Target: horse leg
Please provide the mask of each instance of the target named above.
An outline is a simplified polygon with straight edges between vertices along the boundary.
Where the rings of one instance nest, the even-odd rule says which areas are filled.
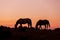
[[[30,26],[32,25],[28,24],[28,28],[32,27]]]
[[[47,30],[48,28],[48,23],[47,25]]]
[[[47,24],[47,29],[49,29],[50,25],[51,24]]]
[[[47,29],[46,26],[45,24],[45,29]]]
[[[42,25],[40,25],[41,30],[42,29]]]
[[[22,27],[22,24],[19,25]]]
[[[22,32],[22,24],[20,23],[18,27],[20,31],[21,30]]]
[[[48,24],[46,24],[46,29],[48,29]]]
[[[29,25],[28,23],[28,27],[29,29]]]
[[[41,25],[39,25],[39,29],[42,29]]]
[[[31,22],[27,25],[31,28],[32,27],[32,23]]]

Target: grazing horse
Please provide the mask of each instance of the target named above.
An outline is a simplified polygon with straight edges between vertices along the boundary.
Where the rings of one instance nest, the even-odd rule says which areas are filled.
[[[16,29],[19,23],[21,28],[22,26],[22,24],[26,24],[27,23],[28,24],[28,28],[32,27],[32,24],[31,19],[27,18],[22,19],[23,18],[18,19],[15,25],[15,27]]]
[[[39,28],[43,29],[42,28],[41,26],[44,25],[46,30],[47,29],[48,29],[49,26],[50,28],[50,24],[48,20],[39,20],[36,24],[36,28],[37,30],[39,25]]]

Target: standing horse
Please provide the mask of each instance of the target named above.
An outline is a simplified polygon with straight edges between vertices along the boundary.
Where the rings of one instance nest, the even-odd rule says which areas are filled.
[[[48,29],[49,26],[50,28],[50,24],[48,20],[39,20],[36,25],[36,28],[37,30],[39,25],[39,28],[43,28],[40,26],[44,25],[46,30],[47,29]]]
[[[22,24],[26,24],[27,23],[28,24],[28,28],[32,27],[32,24],[31,19],[27,18],[23,18],[25,19],[20,18],[19,21],[18,19],[15,25],[15,27],[16,29],[19,23],[22,28]]]

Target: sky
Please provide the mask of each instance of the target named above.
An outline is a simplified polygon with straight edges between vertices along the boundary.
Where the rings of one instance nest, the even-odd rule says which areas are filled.
[[[0,0],[0,25],[8,26],[12,28],[12,26],[13,28],[16,22],[19,18],[29,18],[33,21],[32,22],[33,27],[35,27],[37,21],[41,19],[44,20],[45,19],[49,20],[51,26],[51,30],[53,28],[59,28],[60,26],[60,0]]]

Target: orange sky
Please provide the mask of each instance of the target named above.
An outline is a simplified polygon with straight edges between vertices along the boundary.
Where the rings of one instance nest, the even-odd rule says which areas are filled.
[[[35,26],[36,22],[40,19],[48,19],[49,20],[51,24],[51,28],[53,28],[60,27],[60,0],[0,0],[0,25],[3,25],[13,27],[17,19],[18,20],[20,18],[31,18],[33,23],[33,26]]]

